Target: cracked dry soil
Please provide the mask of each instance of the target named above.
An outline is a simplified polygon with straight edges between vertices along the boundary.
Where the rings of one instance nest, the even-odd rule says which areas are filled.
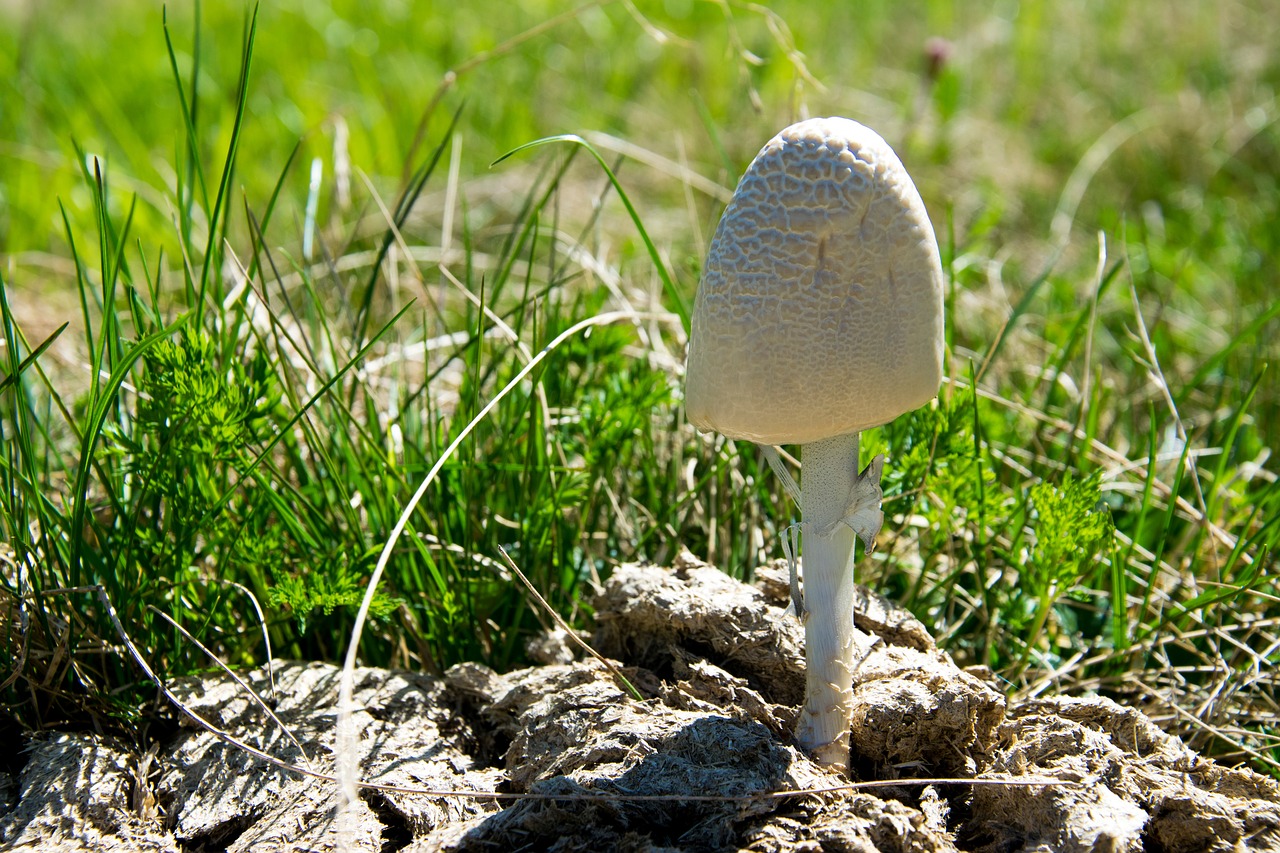
[[[864,657],[855,678],[854,771],[860,780],[940,777],[982,780],[1053,777],[1055,784],[1009,785],[939,783],[750,799],[741,795],[835,786],[847,781],[811,763],[789,738],[804,688],[801,626],[786,614],[785,572],[767,571],[750,587],[684,554],[672,568],[628,566],[616,571],[597,601],[596,648],[617,662],[646,698],[634,701],[596,661],[576,661],[551,639],[542,652],[556,662],[503,675],[474,664],[456,666],[441,677],[373,669],[358,670],[356,697],[362,779],[397,787],[540,794],[542,799],[497,800],[368,790],[336,820],[336,785],[274,767],[191,724],[146,757],[92,734],[49,734],[32,743],[20,781],[0,778],[0,844],[4,849],[142,851],[610,851],[731,850],[754,851],[1145,851],[1280,850],[1280,788],[1269,778],[1202,758],[1137,712],[1102,698],[1045,698],[1011,706],[989,678],[957,668],[916,620],[864,590],[857,615]],[[174,685],[185,703],[216,726],[285,761],[330,773],[339,670],[323,663],[276,665],[274,700],[262,669],[247,676],[296,740],[289,739],[229,678],[207,677]]]

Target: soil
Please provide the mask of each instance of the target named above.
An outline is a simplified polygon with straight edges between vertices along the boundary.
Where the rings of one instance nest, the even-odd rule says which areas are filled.
[[[1280,787],[1269,777],[1202,758],[1137,712],[1100,697],[1042,699],[1010,705],[987,671],[959,669],[914,619],[874,594],[862,590],[856,616],[861,648],[852,736],[855,780],[881,780],[880,787],[848,788],[849,779],[812,763],[789,740],[804,689],[802,627],[786,610],[785,572],[766,570],[748,586],[684,554],[673,567],[627,566],[615,572],[598,598],[595,647],[615,663],[576,659],[564,634],[548,633],[536,647],[543,665],[502,675],[476,664],[458,665],[440,677],[370,668],[356,672],[361,778],[383,785],[339,811],[336,784],[275,766],[191,723],[141,757],[96,734],[47,734],[30,743],[20,779],[0,778],[0,844],[4,849],[143,851],[676,851],[1053,851],[1179,851],[1280,850]],[[190,679],[172,686],[186,706],[222,731],[290,764],[331,773],[339,670],[323,663],[282,663],[244,676],[284,726],[274,723],[237,683],[224,676]],[[447,795],[443,792],[497,792],[522,798]],[[636,687],[644,699],[632,698],[615,671]]]

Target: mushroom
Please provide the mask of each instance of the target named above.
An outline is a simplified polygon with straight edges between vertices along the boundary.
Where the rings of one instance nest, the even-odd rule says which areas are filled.
[[[848,768],[854,658],[853,612],[855,536],[870,550],[881,525],[880,455],[859,473],[859,434],[929,402],[939,391],[943,362],[943,275],[935,235],[922,200],[898,157],[879,134],[846,118],[816,118],[787,127],[765,145],[743,175],[714,234],[695,301],[686,373],[686,416],[699,429],[763,445],[771,463],[801,507],[804,596],[800,598],[793,550],[788,549],[796,611],[806,627],[806,702],[796,730],[796,741],[822,764]],[[779,461],[774,445],[801,444],[801,482],[798,488]]]

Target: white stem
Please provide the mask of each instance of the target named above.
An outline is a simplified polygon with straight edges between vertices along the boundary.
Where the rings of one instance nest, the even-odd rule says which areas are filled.
[[[820,763],[846,770],[848,764],[854,654],[853,620],[855,531],[844,521],[858,482],[859,435],[855,433],[804,445],[802,450],[803,590],[807,616],[805,620],[807,681],[806,702],[796,729],[796,741]]]

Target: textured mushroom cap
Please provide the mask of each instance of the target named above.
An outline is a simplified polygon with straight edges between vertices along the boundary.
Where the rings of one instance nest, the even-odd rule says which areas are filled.
[[[806,443],[875,427],[926,403],[938,393],[943,363],[943,276],[935,235],[919,195],[898,157],[878,134],[849,118],[820,118],[791,125],[767,143],[747,169],[715,231],[695,301],[687,366],[686,411],[696,427],[763,444]]]

